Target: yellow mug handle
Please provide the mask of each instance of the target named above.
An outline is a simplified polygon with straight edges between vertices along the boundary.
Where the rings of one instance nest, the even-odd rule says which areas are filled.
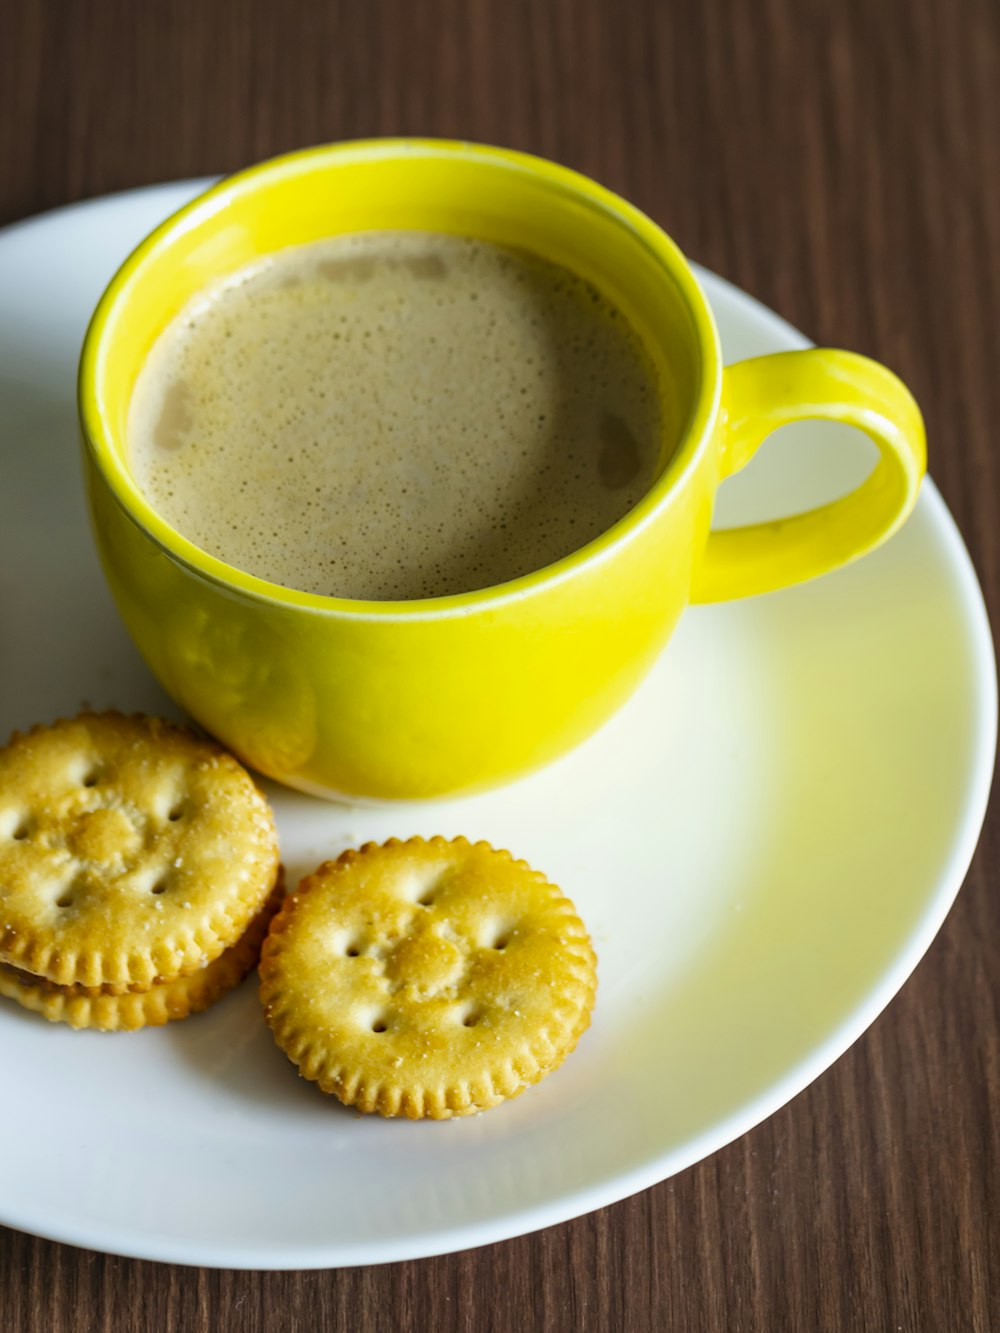
[[[885,367],[861,355],[839,350],[809,349],[747,359],[725,369],[722,394],[722,477],[730,476],[746,464],[771,432],[788,423],[817,418],[843,422],[864,431],[878,446],[881,455],[871,475],[851,494],[820,507],[776,521],[712,532],[694,579],[691,601],[701,603],[736,598],[789,586],[843,566],[871,550],[895,532],[913,508],[926,467],[925,429],[918,406],[903,383]]]

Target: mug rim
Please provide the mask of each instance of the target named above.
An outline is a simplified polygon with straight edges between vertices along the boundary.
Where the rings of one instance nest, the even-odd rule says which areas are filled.
[[[127,255],[102,293],[85,333],[79,364],[77,399],[82,438],[91,459],[121,509],[164,553],[203,580],[255,599],[297,610],[354,619],[436,618],[490,608],[560,582],[603,560],[655,520],[672,502],[698,465],[710,438],[721,398],[722,360],[718,332],[706,298],[680,248],[651,218],[622,197],[575,170],[522,151],[459,140],[401,137],[341,141],[309,147],[265,160],[219,180],[168,216]],[[634,507],[592,540],[558,560],[507,581],[471,591],[411,600],[365,600],[323,595],[285,587],[242,570],[203,550],[175,529],[149,504],[126,466],[123,453],[111,443],[113,436],[98,389],[100,369],[110,341],[106,329],[116,308],[131,299],[145,262],[169,247],[174,237],[194,223],[222,212],[233,199],[271,180],[311,170],[327,161],[438,155],[492,161],[496,166],[540,176],[546,184],[610,215],[649,251],[670,276],[690,317],[699,359],[696,390],[683,433],[662,471]]]

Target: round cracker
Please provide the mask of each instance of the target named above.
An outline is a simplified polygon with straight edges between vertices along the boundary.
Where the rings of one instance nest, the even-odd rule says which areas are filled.
[[[260,950],[272,918],[280,903],[283,890],[280,882],[239,940],[196,973],[154,983],[143,990],[129,990],[119,993],[78,985],[62,986],[0,962],[0,993],[52,1022],[64,1022],[77,1029],[94,1029],[107,1032],[136,1030],[148,1026],[157,1026],[203,1011],[240,983],[259,960]]]
[[[278,1044],[306,1077],[346,1104],[387,1116],[443,1119],[475,1112],[517,1095],[561,1064],[588,1025],[596,988],[596,960],[586,930],[570,901],[538,871],[487,844],[438,838],[368,844],[318,868],[283,904],[265,941],[260,967],[262,1003]]]
[[[16,736],[0,751],[0,961],[63,985],[140,986],[200,970],[240,937],[277,883],[278,845],[271,808],[245,769],[218,745],[178,726],[151,717],[88,713]]]

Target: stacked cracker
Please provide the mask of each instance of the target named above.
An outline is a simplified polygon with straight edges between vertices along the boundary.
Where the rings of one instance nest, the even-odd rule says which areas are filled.
[[[281,893],[278,843],[270,807],[246,771],[226,751],[186,730],[155,719],[107,714],[86,714],[14,737],[0,752],[0,992],[52,1020],[110,1031],[160,1024],[202,1010],[239,982],[254,965]]]

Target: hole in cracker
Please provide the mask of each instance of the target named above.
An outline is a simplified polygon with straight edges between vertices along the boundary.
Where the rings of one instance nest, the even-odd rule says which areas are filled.
[[[19,841],[27,839],[29,831],[29,826],[28,819],[22,816],[15,825],[11,833],[12,838]]]
[[[505,950],[509,943],[509,936],[507,932],[501,932],[495,939],[491,947],[497,951],[501,951]]]
[[[168,886],[168,882],[166,878],[162,878],[154,883],[151,887],[150,892],[154,895],[160,895],[164,893]]]
[[[65,908],[71,906],[75,899],[75,895],[71,889],[66,889],[56,901],[56,907]]]
[[[183,812],[183,806],[179,804],[171,808],[167,817],[170,822],[177,822],[182,818]]]
[[[357,943],[352,942],[347,945],[344,951],[345,956],[353,958],[361,955],[362,950]]]
[[[397,882],[397,889],[399,896],[415,905],[427,907],[436,899],[449,872],[447,867],[430,866],[420,868],[415,872],[401,874]]]
[[[461,1021],[464,1026],[469,1028],[474,1027],[481,1021],[483,1015],[481,1010],[477,1008],[473,1008],[466,1010]]]
[[[85,788],[92,788],[96,786],[98,782],[98,775],[96,770],[90,770],[81,778],[82,784]]]
[[[388,1025],[384,1017],[377,1017],[372,1022],[371,1027],[372,1033],[381,1034],[387,1031]]]

